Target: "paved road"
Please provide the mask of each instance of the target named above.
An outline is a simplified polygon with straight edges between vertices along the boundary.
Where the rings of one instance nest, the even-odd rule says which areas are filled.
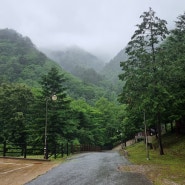
[[[119,172],[119,165],[129,165],[130,163],[116,152],[101,152],[99,153],[88,153],[80,154],[68,159],[68,161],[62,164],[43,175],[32,181],[26,184],[27,185],[84,185],[151,185],[153,184],[142,175],[137,173],[123,172]]]

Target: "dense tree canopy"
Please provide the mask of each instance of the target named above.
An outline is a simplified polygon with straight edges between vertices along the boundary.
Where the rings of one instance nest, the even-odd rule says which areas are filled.
[[[133,107],[134,105],[134,112],[142,111],[146,111],[146,113],[153,117],[153,124],[155,123],[156,115],[158,120],[157,125],[159,136],[160,139],[160,129],[161,125],[160,120],[161,113],[164,109],[165,104],[168,100],[168,93],[163,85],[163,79],[161,78],[164,72],[164,70],[160,58],[157,57],[159,52],[159,43],[165,39],[168,32],[166,25],[167,23],[166,21],[162,20],[155,16],[155,12],[150,8],[148,12],[144,12],[140,17],[144,21],[139,25],[137,25],[138,28],[135,32],[128,44],[126,51],[129,57],[127,61],[121,63],[124,73],[119,78],[125,81],[125,85],[123,90],[122,99],[126,97],[129,102],[129,105]],[[161,154],[163,154],[162,147],[161,145]]]
[[[127,104],[127,118],[128,116],[127,122],[135,124],[135,129],[141,127],[143,122],[143,111],[146,115],[146,121],[147,125],[157,129],[158,136],[159,138],[160,154],[164,154],[161,139],[161,123],[171,122],[175,119],[182,116],[182,114],[178,114],[184,112],[183,102],[184,100],[183,95],[184,89],[182,84],[184,84],[184,74],[183,76],[185,55],[184,54],[182,40],[184,37],[183,27],[184,23],[184,16],[180,16],[176,24],[177,28],[171,31],[170,36],[168,36],[169,32],[166,26],[167,22],[155,16],[155,12],[150,8],[148,12],[144,12],[140,17],[143,21],[138,27],[127,46],[126,51],[128,55],[128,60],[120,63],[124,72],[118,77],[125,82],[119,101]]]
[[[1,126],[0,137],[1,141],[4,141],[9,140],[16,143],[25,143],[28,137],[27,127],[29,123],[29,112],[31,103],[33,100],[33,95],[30,89],[26,87],[21,85],[11,84],[1,84],[0,89],[0,128]]]

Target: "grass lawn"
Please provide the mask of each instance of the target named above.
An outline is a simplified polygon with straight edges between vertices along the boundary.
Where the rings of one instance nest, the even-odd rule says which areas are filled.
[[[165,155],[159,155],[159,150],[158,148],[154,150],[153,149],[149,150],[149,154],[150,160],[147,160],[146,148],[144,142],[137,143],[127,147],[126,149],[128,152],[128,159],[134,164],[132,165],[123,167],[123,170],[136,172],[143,173],[156,185],[184,185],[185,183],[185,136],[172,134],[168,134],[168,135],[163,136],[163,140],[162,138],[164,150]]]

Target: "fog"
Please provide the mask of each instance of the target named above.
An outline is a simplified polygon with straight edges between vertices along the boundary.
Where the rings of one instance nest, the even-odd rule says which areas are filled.
[[[150,6],[155,11],[157,16],[166,20],[169,24],[169,28],[172,28],[177,17],[184,12],[185,4],[185,0],[115,0],[29,0],[0,0],[1,5],[0,18],[0,29],[8,28],[13,29],[25,36],[28,36],[38,48],[42,47],[56,49],[58,50],[67,47],[74,46],[78,46],[101,58],[105,61],[108,61],[112,58],[122,49],[126,46],[136,28],[136,25],[142,21],[138,18],[144,11],[148,11]]]

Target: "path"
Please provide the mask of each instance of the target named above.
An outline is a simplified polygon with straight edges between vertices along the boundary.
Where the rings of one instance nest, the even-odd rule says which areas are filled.
[[[125,158],[121,156],[116,152],[112,151],[113,152],[86,153],[77,155],[71,158],[66,162],[60,165],[34,180],[25,185],[42,185],[40,184],[49,185],[152,185],[152,183],[148,180],[142,174],[127,172],[122,172],[119,170],[120,166],[125,165],[131,165]]]

